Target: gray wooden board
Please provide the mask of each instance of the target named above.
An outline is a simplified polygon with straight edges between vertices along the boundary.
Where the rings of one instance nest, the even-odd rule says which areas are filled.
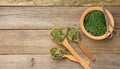
[[[68,26],[70,24],[79,26],[80,17],[84,10],[88,8],[89,7],[0,7],[0,55],[0,69],[9,69],[7,68],[14,69],[57,69],[82,69],[80,65],[76,63],[69,61],[70,60],[55,61],[50,58],[50,55],[49,50],[54,47],[61,47],[59,46],[51,40],[50,31],[51,28],[58,24],[58,26],[64,28]],[[97,61],[92,63],[91,65],[92,69],[120,69],[120,62],[119,64],[120,58],[119,59],[120,56],[120,35],[116,36],[115,36],[111,39],[107,39],[100,41],[96,41],[91,39],[87,37],[80,31],[82,37],[82,41],[85,45],[93,54],[96,57]],[[118,6],[114,6],[116,7],[107,7],[114,17],[115,21],[115,28],[119,33],[120,31],[120,22],[119,24],[120,16],[120,11],[119,13],[120,7]],[[79,47],[76,43],[71,43],[72,47],[84,58],[88,60],[88,59],[83,53]],[[35,61],[31,62],[30,60],[35,57]],[[33,67],[31,67],[31,65],[33,62]]]
[[[49,53],[49,49],[53,48],[54,47],[61,47],[59,46],[53,41],[52,40],[52,39],[50,35],[50,30],[0,30],[0,54],[32,54],[30,53],[34,54],[38,54]],[[92,53],[102,54],[107,53],[111,53],[120,54],[120,41],[119,43],[120,39],[120,35],[118,36],[114,36],[113,39],[108,39],[100,41],[97,41],[90,39],[83,34],[81,33],[82,38],[82,42],[87,46],[85,47],[88,47]],[[80,53],[82,53],[79,47],[76,43],[71,43],[71,44],[73,47],[74,48]]]
[[[99,5],[99,3],[101,0],[0,0],[0,6],[90,6]],[[111,5],[109,6],[116,5],[120,5],[120,1],[118,0],[102,0],[103,1],[105,5]]]
[[[0,7],[0,29],[49,29],[54,26],[57,25],[59,25],[61,27],[66,27],[70,24],[74,24],[79,25],[80,18],[81,14],[89,7]],[[114,16],[115,20],[116,27],[120,26],[119,25],[118,22],[119,24],[120,16],[120,7],[118,6],[114,7],[107,7],[107,8],[111,13]]]
[[[82,68],[79,64],[66,59],[60,61],[56,61],[51,59],[51,56],[46,54],[47,55],[0,55],[0,69],[49,69],[47,68],[52,69],[82,69]],[[97,61],[96,62],[92,62],[90,66],[91,66],[92,69],[120,69],[120,62],[119,64],[120,58],[117,57],[120,57],[120,55],[114,54],[94,54],[97,59]],[[32,62],[33,57],[34,59]]]

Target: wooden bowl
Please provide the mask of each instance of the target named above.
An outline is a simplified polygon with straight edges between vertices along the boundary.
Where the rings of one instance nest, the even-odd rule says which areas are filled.
[[[108,15],[111,25],[109,24],[109,28],[108,28],[109,29],[109,32],[106,32],[104,35],[101,35],[101,36],[95,36],[86,31],[85,27],[84,27],[84,20],[86,16],[90,12],[94,10],[102,11],[103,12],[103,10],[102,7],[90,7],[90,8],[88,8],[87,10],[84,11],[80,19],[80,27],[83,33],[90,38],[95,40],[101,40],[107,38],[111,33],[109,33],[113,31],[113,28],[114,28],[114,20],[113,17],[111,14],[107,9],[105,9],[106,10],[106,14]],[[111,26],[112,25],[112,26]]]

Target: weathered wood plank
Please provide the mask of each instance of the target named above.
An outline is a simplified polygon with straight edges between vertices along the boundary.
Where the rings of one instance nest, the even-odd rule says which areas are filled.
[[[98,5],[101,0],[0,0],[0,6],[87,6]],[[118,0],[102,0],[105,4],[106,5],[120,5],[120,1]]]
[[[75,63],[66,59],[61,61],[56,61],[51,59],[50,55],[46,55],[48,54],[44,55],[0,55],[0,60],[1,58],[0,63],[0,68],[3,69],[10,69],[8,68],[13,69],[49,69],[47,68],[52,69],[82,69],[82,67],[77,63]],[[120,62],[119,64],[120,58],[117,57],[120,57],[120,54],[97,54],[94,56],[98,59],[97,60],[96,62],[92,62],[91,65],[90,65],[92,69],[102,69],[100,68],[105,69],[120,69]],[[32,58],[34,58],[33,62],[32,60],[31,62]]]
[[[57,24],[61,27],[63,28],[69,25],[70,24],[79,24],[79,18],[82,13],[87,7],[41,7],[0,7],[0,29],[3,29],[1,30],[0,31],[0,54],[10,54],[8,55],[0,55],[0,68],[3,69],[9,69],[7,68],[16,69],[57,69],[80,69],[81,67],[80,65],[67,60],[59,61],[54,61],[50,58],[49,49],[53,47],[60,47],[52,41],[49,32],[50,32],[50,28]],[[120,56],[120,35],[112,37],[114,38],[112,39],[108,39],[100,41],[95,41],[86,37],[86,36],[81,33],[82,39],[83,37],[82,41],[96,57],[97,61],[91,64],[91,67],[94,69],[119,69],[120,67],[120,62],[119,64],[120,58],[119,59]],[[107,7],[111,12],[113,15],[115,19],[115,27],[120,33],[120,22],[119,24],[120,16],[119,12],[118,12],[120,8],[119,6],[115,7]],[[77,45],[78,44],[71,43],[74,49],[83,57],[87,59],[82,53],[80,49]],[[31,61],[32,58],[35,58],[34,61]],[[15,55],[17,54],[23,54],[21,55]],[[9,29],[7,30],[2,30],[4,29]],[[35,54],[33,55],[28,55],[30,54]],[[16,29],[20,29],[21,30],[16,30]],[[47,30],[42,30],[42,29],[46,29]],[[26,30],[29,29],[31,30]],[[27,55],[22,55],[25,54]]]
[[[49,53],[49,50],[53,47],[59,47],[58,45],[51,40],[50,33],[49,35],[50,30],[0,30],[0,54],[33,54],[31,53],[36,54],[42,54]],[[83,37],[82,41],[89,49],[92,53],[100,54],[115,53],[119,54],[120,52],[120,41],[119,43],[120,39],[120,35],[118,36],[113,37],[113,39],[108,39],[100,41],[95,41],[91,39],[90,39],[81,33],[82,39]],[[73,47],[74,48],[80,53],[82,53],[80,49],[77,45],[78,44],[72,43]]]
[[[88,8],[89,7],[0,7],[0,29],[49,29],[54,26],[58,24],[61,27],[66,27],[70,24],[74,24],[79,25],[80,17],[84,10]],[[119,24],[120,16],[120,12],[117,11],[120,11],[120,6],[115,6],[117,7],[107,7],[113,15],[115,20],[115,23],[117,28],[120,27],[120,22]]]

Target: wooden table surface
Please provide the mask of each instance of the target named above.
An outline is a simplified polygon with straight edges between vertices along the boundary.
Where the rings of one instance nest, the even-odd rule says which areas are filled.
[[[81,15],[88,7],[0,7],[0,69],[82,69],[82,67],[77,63],[70,61],[66,59],[65,60],[57,61],[53,60],[50,55],[49,50],[54,47],[59,47],[58,45],[51,40],[50,31],[50,29],[56,25],[57,25],[60,27],[64,28],[69,26],[69,24],[79,26],[80,17]],[[99,41],[96,41],[86,37],[81,31],[82,41],[88,48],[93,54],[96,58],[96,60],[95,62],[91,62],[91,65],[90,65],[92,69],[120,69],[120,35],[116,36],[112,36],[114,37],[111,39],[107,39]],[[115,28],[119,33],[120,31],[120,6],[109,6],[107,7],[106,7],[111,13],[113,15],[115,22]],[[83,53],[77,44],[71,43],[71,44],[73,47],[82,57],[83,58],[90,61]]]

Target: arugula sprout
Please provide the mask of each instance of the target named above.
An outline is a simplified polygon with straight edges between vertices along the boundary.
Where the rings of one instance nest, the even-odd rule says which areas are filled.
[[[67,30],[67,35],[68,39],[74,41],[74,42],[78,42],[78,40],[81,40],[79,31],[77,27],[71,26],[73,27],[68,27]]]
[[[57,60],[62,59],[63,59],[63,55],[66,53],[66,49],[62,48],[52,48],[50,51],[51,54],[53,59]]]
[[[65,37],[65,34],[63,34],[62,29],[58,28],[55,28],[51,33],[51,34],[53,37],[53,39],[58,43],[56,44],[62,45],[62,43]]]

